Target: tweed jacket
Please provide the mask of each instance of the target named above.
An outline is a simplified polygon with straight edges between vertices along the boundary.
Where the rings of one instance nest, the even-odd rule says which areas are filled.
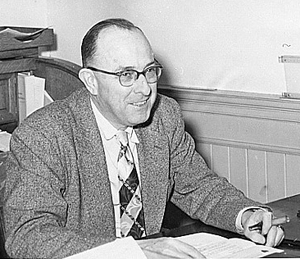
[[[101,138],[91,106],[88,91],[81,88],[64,100],[57,101],[37,111],[30,116],[14,131],[11,141],[11,151],[7,161],[7,177],[4,212],[6,235],[6,249],[9,255],[20,258],[24,257],[37,258],[62,258],[108,242],[115,239],[114,212],[105,156]],[[179,106],[174,100],[159,94],[147,123],[134,127],[140,142],[137,147],[141,177],[142,198],[144,209],[147,236],[160,231],[166,203],[170,199],[191,217],[200,219],[206,223],[230,230],[235,230],[235,220],[239,211],[246,206],[258,205],[247,198],[223,178],[219,177],[209,169],[202,158],[195,150],[194,141],[184,129],[184,124]]]

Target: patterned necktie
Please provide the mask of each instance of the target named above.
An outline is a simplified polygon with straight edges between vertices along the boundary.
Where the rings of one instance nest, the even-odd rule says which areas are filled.
[[[133,159],[132,154],[128,145],[128,137],[126,131],[119,131],[116,136],[116,137],[120,143],[120,150],[118,158],[118,177],[122,184],[119,192],[120,204],[121,226],[121,233],[122,237],[131,236],[137,239],[145,236],[144,220],[144,216],[141,198],[141,193],[140,188],[139,181],[136,169]]]

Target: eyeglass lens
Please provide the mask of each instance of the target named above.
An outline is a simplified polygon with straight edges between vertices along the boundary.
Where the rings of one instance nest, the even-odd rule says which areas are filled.
[[[147,68],[145,71],[144,71],[140,73],[136,71],[132,70],[122,72],[120,76],[120,83],[124,86],[130,86],[135,82],[133,81],[137,80],[141,73],[142,74],[145,76],[145,77],[148,83],[156,83],[158,80],[161,74],[161,67],[155,66]]]

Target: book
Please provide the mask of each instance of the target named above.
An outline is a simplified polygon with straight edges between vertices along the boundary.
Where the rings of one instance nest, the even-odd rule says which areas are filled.
[[[264,257],[271,254],[284,252],[283,250],[271,247],[256,244],[252,241],[240,238],[226,238],[218,235],[207,233],[197,233],[184,236],[176,237],[181,241],[187,243],[194,247],[207,258],[257,258]]]

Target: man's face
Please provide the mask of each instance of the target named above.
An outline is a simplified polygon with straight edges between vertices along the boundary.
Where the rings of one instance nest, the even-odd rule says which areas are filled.
[[[103,115],[112,125],[118,129],[125,128],[129,126],[133,126],[144,122],[149,118],[151,110],[155,101],[157,93],[157,83],[151,84],[147,83],[146,78],[142,75],[135,81],[132,86],[125,87],[120,84],[118,76],[104,74],[98,72],[94,72],[97,82],[97,89],[98,94],[92,97],[95,104]],[[147,67],[154,62],[154,56],[149,43],[143,34],[138,30],[131,31],[114,28],[109,28],[99,34],[100,40],[98,40],[96,55],[93,61],[92,65],[100,69],[112,72],[118,72],[127,69],[133,69],[138,71],[142,71]]]

